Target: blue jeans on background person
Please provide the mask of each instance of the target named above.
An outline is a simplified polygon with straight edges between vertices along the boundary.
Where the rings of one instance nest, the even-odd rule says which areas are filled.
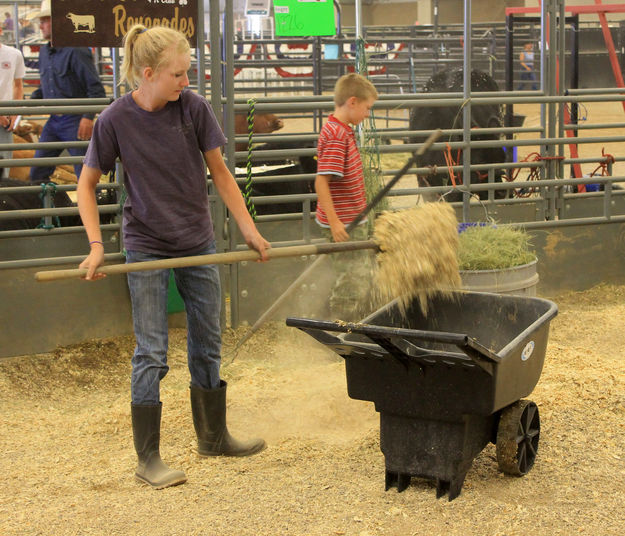
[[[44,126],[39,138],[39,142],[58,142],[77,141],[78,128],[82,115],[51,115]],[[54,171],[56,166],[32,166],[30,173],[30,182],[37,184],[49,182],[50,176]],[[35,153],[34,158],[58,157],[63,151],[63,149],[38,149]],[[83,148],[71,148],[67,149],[71,156],[85,156],[87,147]],[[82,163],[74,164],[74,170],[78,179],[82,168]]]
[[[535,91],[537,90],[536,77],[534,71],[528,71],[524,70],[521,74],[521,82],[519,85],[518,90],[524,90],[527,82],[532,82],[531,89]]]
[[[167,302],[170,269],[130,272],[127,276],[131,299],[136,346],[132,360],[131,391],[132,405],[157,405],[160,401],[160,380],[164,378],[170,368],[167,364],[168,336]],[[177,289],[184,302],[187,318],[187,356],[192,385],[208,390],[220,387],[219,373],[221,357],[220,308],[221,304],[219,271],[215,264],[173,269]],[[140,262],[168,258],[168,256],[145,253],[137,251],[127,251],[126,263]],[[213,241],[205,250],[198,252],[198,255],[212,254],[217,250]]]

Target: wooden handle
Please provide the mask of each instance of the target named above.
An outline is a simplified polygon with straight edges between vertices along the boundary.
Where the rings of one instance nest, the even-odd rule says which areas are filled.
[[[180,257],[134,263],[108,265],[99,267],[96,273],[113,274],[118,274],[139,271],[176,268],[202,265],[207,264],[229,264],[245,261],[255,261],[261,258],[259,253],[254,250],[247,250],[196,256]],[[364,241],[314,244],[276,248],[265,250],[269,259],[304,255],[327,254],[366,249],[377,249],[378,245],[374,240]],[[85,277],[87,269],[64,269],[58,270],[43,271],[35,273],[35,279],[41,282]]]

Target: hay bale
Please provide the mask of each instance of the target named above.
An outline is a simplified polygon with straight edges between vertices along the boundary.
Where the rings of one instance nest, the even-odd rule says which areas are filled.
[[[531,248],[530,237],[525,231],[511,227],[490,225],[469,227],[460,234],[458,250],[459,266],[461,270],[492,270],[520,266],[532,262],[535,258],[535,254]]]
[[[422,204],[415,208],[396,212],[386,212],[379,216],[375,224],[374,237],[380,248],[375,279],[377,291],[381,299],[387,301],[398,298],[399,307],[404,311],[415,298],[419,299],[420,306],[425,315],[429,296],[440,293],[447,293],[461,285],[457,258],[458,240],[458,224],[453,208],[447,203],[436,202]]]

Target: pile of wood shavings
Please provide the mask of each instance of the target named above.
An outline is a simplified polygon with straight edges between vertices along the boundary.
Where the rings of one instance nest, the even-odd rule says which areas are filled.
[[[384,212],[375,222],[374,238],[379,245],[381,251],[378,255],[378,267],[375,277],[377,290],[382,300],[387,301],[397,298],[400,309],[404,312],[416,297],[423,312],[427,314],[428,298],[434,294],[447,293],[461,285],[457,258],[458,240],[457,220],[453,208],[446,203],[437,202],[424,204],[409,210],[394,212]]]

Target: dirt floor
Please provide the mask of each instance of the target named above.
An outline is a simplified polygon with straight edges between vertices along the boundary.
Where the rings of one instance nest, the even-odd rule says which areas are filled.
[[[523,478],[505,476],[498,470],[494,445],[488,445],[472,464],[461,495],[452,502],[436,498],[433,483],[415,478],[405,492],[384,491],[384,458],[379,447],[378,416],[371,403],[347,398],[343,360],[309,337],[279,322],[270,324],[249,341],[221,373],[229,383],[229,423],[234,436],[263,436],[269,444],[265,451],[249,459],[200,459],[195,452],[195,439],[189,410],[184,330],[175,329],[170,332],[170,372],[162,383],[163,421],[161,452],[166,462],[187,472],[187,484],[157,492],[133,480],[135,461],[130,425],[129,376],[133,337],[111,338],[58,349],[51,353],[0,360],[0,444],[3,485],[0,489],[0,535],[140,534],[161,535],[426,535],[621,535],[625,521],[625,344],[622,325],[625,314],[625,286],[600,286],[588,291],[554,296],[560,314],[553,320],[543,374],[531,397],[540,407],[541,425],[540,447],[535,467]],[[241,336],[244,330],[226,330],[224,355]]]

